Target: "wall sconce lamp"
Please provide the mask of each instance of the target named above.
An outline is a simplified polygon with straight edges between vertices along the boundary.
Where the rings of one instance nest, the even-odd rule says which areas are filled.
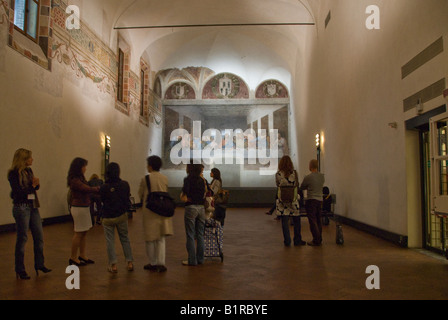
[[[318,166],[318,170],[320,173],[321,167],[321,136],[320,134],[316,134],[315,140],[316,142],[317,154]]]
[[[111,137],[107,135],[105,137],[105,155],[104,160],[105,158],[105,164],[104,168],[106,168],[108,165],[110,161],[110,157],[111,141]]]
[[[419,98],[417,102],[416,108],[418,116],[419,115],[421,115],[423,113],[424,109],[423,103],[421,98]]]

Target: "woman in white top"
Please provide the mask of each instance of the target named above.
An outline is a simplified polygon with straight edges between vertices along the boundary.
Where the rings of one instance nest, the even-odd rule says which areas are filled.
[[[149,264],[145,265],[143,269],[155,272],[165,272],[167,269],[165,265],[166,259],[166,249],[165,240],[167,236],[173,235],[173,227],[172,218],[164,217],[157,214],[146,208],[146,199],[149,192],[168,192],[168,178],[159,172],[162,165],[162,160],[157,156],[152,156],[147,159],[147,161],[151,190],[148,190],[146,182],[146,176],[142,179],[138,193],[142,202],[143,222],[144,237],[145,237],[147,255],[149,259]]]

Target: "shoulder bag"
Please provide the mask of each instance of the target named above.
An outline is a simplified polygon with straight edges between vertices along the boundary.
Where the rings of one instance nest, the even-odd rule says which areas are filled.
[[[146,208],[161,216],[166,217],[170,217],[174,216],[176,205],[174,199],[166,192],[151,192],[151,189],[149,175],[145,177],[148,190],[148,195],[146,201]]]

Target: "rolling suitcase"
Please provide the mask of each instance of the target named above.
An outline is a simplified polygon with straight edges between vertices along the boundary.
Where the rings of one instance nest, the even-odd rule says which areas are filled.
[[[222,263],[224,259],[223,250],[223,229],[220,223],[211,218],[206,221],[205,227],[204,240],[205,248],[204,257],[217,257],[221,258]]]

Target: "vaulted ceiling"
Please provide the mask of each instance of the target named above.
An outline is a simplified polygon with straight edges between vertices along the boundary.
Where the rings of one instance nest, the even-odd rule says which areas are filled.
[[[305,34],[316,27],[312,25],[270,25],[280,23],[316,23],[308,0],[146,0],[90,0],[103,8],[103,19],[110,29],[137,27],[152,27],[180,25],[200,25],[206,27],[178,27],[122,29],[118,31],[132,48],[133,54],[131,64],[137,64],[141,56],[148,60],[152,70],[157,71],[168,68],[181,68],[189,66],[207,66],[217,72],[226,71],[236,73],[247,79],[258,70],[254,83],[275,73],[290,72],[296,68],[297,59],[302,53]],[[215,24],[230,24],[238,26],[209,26]],[[270,24],[268,25],[246,26],[244,24]],[[111,32],[110,36],[112,40],[115,33]]]

